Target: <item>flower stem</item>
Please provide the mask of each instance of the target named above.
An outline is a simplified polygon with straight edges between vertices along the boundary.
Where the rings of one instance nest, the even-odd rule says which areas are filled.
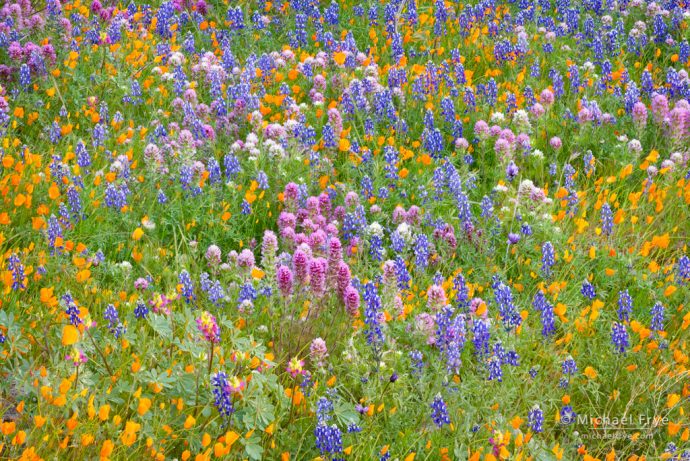
[[[211,370],[213,361],[214,348],[214,344],[213,341],[211,341],[209,342],[210,346],[209,355],[208,372],[209,376],[211,374]]]
[[[98,346],[96,342],[91,334],[87,328],[86,331],[90,338],[96,350],[102,359],[105,367],[110,376],[115,376],[111,369],[105,356],[102,351]]]

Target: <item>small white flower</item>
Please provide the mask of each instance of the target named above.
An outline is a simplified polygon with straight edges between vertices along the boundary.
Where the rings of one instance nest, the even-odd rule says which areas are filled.
[[[397,228],[398,233],[403,239],[404,240],[409,243],[411,241],[412,237],[412,233],[410,229],[410,226],[406,223],[401,223]]]
[[[505,115],[501,112],[493,112],[490,119],[492,123],[497,123],[495,124],[501,123],[505,121]]]
[[[169,62],[174,66],[179,66],[183,64],[185,62],[185,58],[183,54],[179,52],[172,52],[169,58]]]
[[[517,110],[513,116],[513,122],[522,127],[528,127],[530,126],[529,115],[526,110],[520,109],[518,110]]]
[[[642,152],[643,148],[639,140],[635,139],[632,139],[628,144],[628,149],[633,152],[638,153]]]
[[[369,234],[373,236],[377,236],[381,238],[383,238],[383,229],[381,225],[377,222],[372,222],[374,223],[370,224],[368,230],[369,230]]]

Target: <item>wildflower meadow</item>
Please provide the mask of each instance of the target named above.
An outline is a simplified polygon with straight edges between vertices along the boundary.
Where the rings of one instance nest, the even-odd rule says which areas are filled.
[[[256,460],[541,461],[690,460],[690,2],[680,0],[0,0],[0,460]]]

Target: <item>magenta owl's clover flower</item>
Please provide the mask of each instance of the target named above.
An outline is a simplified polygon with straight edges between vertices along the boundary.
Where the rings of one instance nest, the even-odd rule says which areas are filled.
[[[674,140],[679,140],[688,136],[690,127],[690,108],[687,107],[687,101],[681,100],[677,102],[675,107],[670,111],[668,116],[670,123],[671,135]]]
[[[536,118],[538,119],[542,116],[543,116],[545,112],[545,108],[539,103],[535,103],[530,109],[531,114]]]
[[[328,266],[327,283],[330,288],[339,287],[338,282],[338,273],[343,256],[342,244],[337,237],[334,236],[329,238],[328,243],[328,255],[327,262]],[[342,295],[342,290],[338,292]]]
[[[302,249],[299,249],[294,252],[292,260],[294,272],[295,277],[298,284],[305,284],[307,280],[308,275],[308,271],[309,257]]]
[[[283,194],[284,198],[285,205],[291,210],[296,204],[299,197],[299,188],[297,184],[291,182],[285,185]]]
[[[342,254],[342,244],[337,237],[331,237],[328,242],[328,259],[329,265],[333,265],[337,266],[342,259],[343,255]]]
[[[554,94],[551,90],[547,89],[545,89],[541,92],[540,97],[540,102],[547,108],[553,104],[555,99]]]
[[[424,312],[417,315],[414,320],[416,329],[427,337],[427,344],[432,345],[436,344],[436,338],[435,334],[436,330],[436,321],[434,316],[428,313]]]
[[[591,112],[588,108],[582,108],[578,113],[578,121],[580,124],[584,124],[593,120],[593,116]]]
[[[323,297],[326,291],[326,276],[328,265],[326,259],[318,257],[320,258],[313,258],[309,263],[309,272],[310,284],[313,294],[318,298]]]
[[[507,129],[502,129],[499,135],[500,138],[503,139],[507,140],[511,145],[515,143],[516,139],[516,137],[512,130],[505,128]]]
[[[18,60],[22,59],[24,52],[22,47],[20,43],[15,41],[11,42],[8,48],[8,54],[12,60]]]
[[[332,210],[332,203],[331,199],[328,194],[322,193],[318,196],[319,204],[319,208],[324,220],[331,214]]]
[[[395,262],[392,260],[386,260],[383,265],[383,281],[386,286],[390,287],[394,287],[397,281],[395,266]]]
[[[203,0],[199,0],[196,5],[196,8],[197,12],[203,16],[207,14],[208,10],[208,6],[206,2]]]
[[[211,141],[215,140],[216,136],[215,130],[214,130],[212,126],[208,124],[204,124],[202,128],[205,138]]]
[[[669,111],[668,100],[664,94],[654,93],[652,97],[651,106],[652,113],[654,121],[658,124],[663,123],[668,116]]]
[[[349,266],[344,261],[340,261],[337,267],[336,274],[336,281],[338,292],[342,296],[347,288],[350,284],[351,278],[351,272]]]
[[[282,239],[284,244],[287,249],[293,249],[296,243],[296,234],[294,228],[290,227],[286,227],[280,230],[281,239]]]
[[[220,330],[215,317],[207,311],[204,311],[198,319],[196,320],[198,328],[206,340],[212,343],[217,343],[220,339]]]
[[[644,103],[640,102],[636,102],[633,106],[632,111],[632,115],[633,121],[637,129],[642,129],[646,126],[647,122],[648,114],[647,109]]]
[[[474,134],[481,139],[486,139],[489,135],[490,130],[488,125],[484,120],[480,120],[475,123],[474,128]]]
[[[300,233],[295,236],[295,242],[298,248],[296,249],[300,250],[306,254],[308,259],[311,259],[314,255],[311,247],[309,246],[308,241],[309,239],[307,235],[303,233]]]
[[[531,144],[529,135],[525,133],[520,133],[517,137],[516,141],[519,146],[526,151],[527,151],[531,148]]]
[[[405,222],[410,225],[419,224],[421,220],[421,210],[417,205],[412,205],[408,210],[405,218]]]
[[[147,279],[141,277],[136,280],[135,279],[134,285],[135,289],[140,290],[142,291],[147,289],[149,285],[149,283]]]
[[[276,275],[277,284],[282,296],[285,298],[289,297],[291,295],[293,287],[293,274],[291,270],[286,265],[282,265],[278,267]]]
[[[327,238],[326,233],[322,229],[318,229],[309,235],[307,243],[312,248],[313,252],[320,253],[325,246]]]
[[[329,355],[325,341],[321,338],[317,336],[312,342],[310,346],[310,353],[315,363],[319,366],[323,366],[325,358]]]
[[[312,89],[309,94],[310,97],[312,101],[315,105],[318,105],[323,104],[324,100],[325,100],[323,94],[319,92]]]
[[[433,311],[437,311],[443,307],[447,304],[447,299],[445,291],[441,285],[435,284],[429,287],[427,291],[427,306]]]
[[[249,269],[253,268],[255,264],[255,260],[254,255],[252,251],[248,249],[244,249],[237,257],[237,266],[244,269]]]
[[[502,138],[496,140],[494,145],[494,149],[497,155],[500,155],[503,161],[510,160],[512,157],[512,147],[511,143],[507,140]]]
[[[284,211],[280,213],[278,220],[278,227],[281,232],[286,228],[290,228],[294,229],[297,223],[296,216],[292,213],[286,212]]]
[[[302,221],[301,225],[306,237],[304,241],[309,242],[308,237],[319,228],[309,216],[308,218],[308,210],[300,209],[298,212],[299,219]]]
[[[208,265],[214,267],[219,265],[221,261],[222,257],[222,253],[220,248],[216,245],[210,245],[207,249],[205,255]]]
[[[268,267],[268,263],[272,262],[275,257],[278,247],[278,242],[276,234],[270,230],[266,230],[263,237],[261,250],[262,256],[262,262],[264,267]]]
[[[455,140],[455,148],[463,152],[468,149],[469,145],[468,141],[465,138],[461,137]]]
[[[360,296],[356,288],[349,284],[343,293],[343,301],[345,305],[346,311],[350,316],[354,317],[357,315],[360,304]]]
[[[395,312],[397,313],[399,317],[401,317],[405,315],[405,308],[404,303],[400,294],[396,295],[393,301],[393,304]]]
[[[237,264],[238,255],[237,251],[233,250],[228,253],[227,258],[228,263],[235,265]]]
[[[346,194],[345,199],[345,203],[347,207],[354,207],[359,204],[359,197],[356,192],[351,191]]]
[[[549,140],[549,142],[550,146],[554,149],[556,150],[560,150],[562,146],[562,142],[560,138],[555,136]]]
[[[402,223],[406,218],[407,214],[405,210],[402,206],[398,205],[393,211],[392,216],[393,223],[398,224]]]
[[[320,214],[320,203],[318,197],[310,196],[306,201],[306,206],[308,213],[309,217],[313,219]]]
[[[343,127],[342,117],[340,113],[337,108],[331,108],[327,111],[329,122],[333,127],[335,136],[339,137],[342,131]]]

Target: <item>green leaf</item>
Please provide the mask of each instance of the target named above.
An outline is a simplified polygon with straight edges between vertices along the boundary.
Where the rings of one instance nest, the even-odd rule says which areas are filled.
[[[172,331],[169,319],[165,316],[158,314],[151,314],[148,318],[149,323],[156,333],[163,338],[168,340],[172,338]]]
[[[262,446],[250,440],[245,447],[245,451],[250,458],[253,459],[258,460],[262,459],[262,455],[264,450]]]
[[[352,424],[357,424],[359,421],[359,415],[352,405],[344,402],[337,402],[334,406],[334,412],[333,412],[335,416],[341,424],[346,426]]]
[[[258,396],[250,401],[246,408],[246,413],[243,417],[243,420],[246,426],[253,429],[257,428],[262,430],[275,420],[275,407],[271,401],[264,395],[258,393]]]

